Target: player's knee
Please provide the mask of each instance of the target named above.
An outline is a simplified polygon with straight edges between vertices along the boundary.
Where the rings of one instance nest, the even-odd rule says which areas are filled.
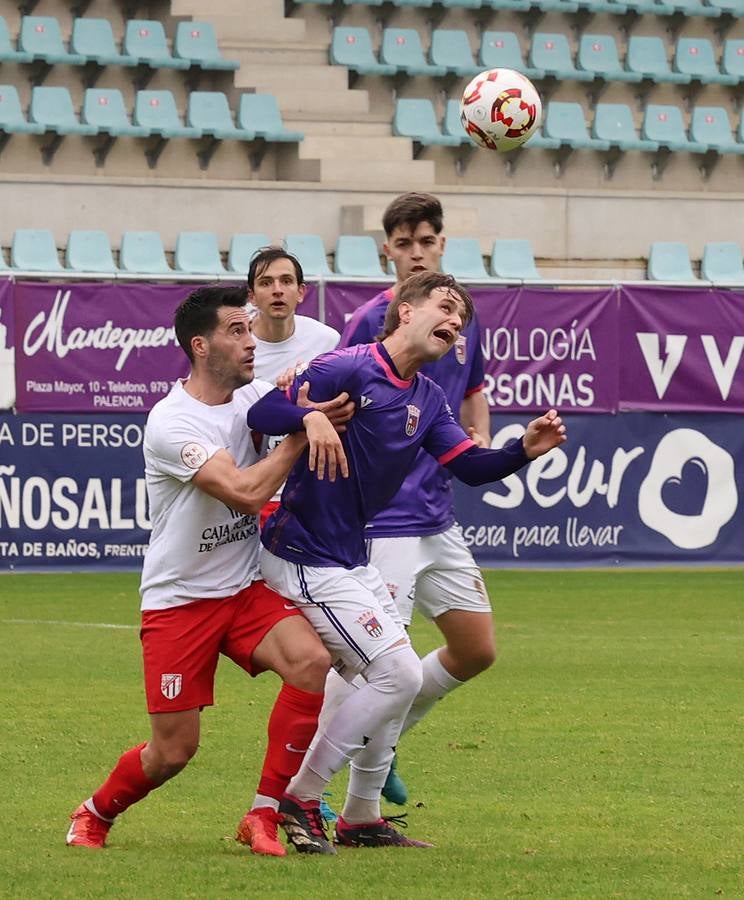
[[[366,676],[369,683],[382,693],[393,694],[402,699],[413,698],[418,694],[422,687],[423,677],[421,661],[413,649],[409,646],[399,646],[391,649],[373,661],[367,669]]]

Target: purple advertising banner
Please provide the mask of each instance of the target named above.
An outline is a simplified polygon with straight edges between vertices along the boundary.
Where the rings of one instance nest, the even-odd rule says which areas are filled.
[[[620,288],[620,366],[619,407],[624,410],[739,412],[744,411],[744,366],[741,361],[744,350],[744,292],[712,289],[684,289],[660,286]]]

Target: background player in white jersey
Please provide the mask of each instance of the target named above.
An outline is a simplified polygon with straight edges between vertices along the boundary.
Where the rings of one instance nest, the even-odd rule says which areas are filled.
[[[255,345],[255,376],[274,385],[278,378],[288,370],[305,363],[337,346],[340,336],[336,330],[310,317],[296,315],[297,306],[302,303],[305,293],[304,274],[299,260],[282,247],[272,246],[261,250],[252,258],[248,273],[248,299],[256,310],[251,322]],[[264,506],[261,512],[262,523],[277,506],[281,489]],[[277,445],[282,437],[272,437],[269,442],[269,450]]]
[[[190,377],[176,383],[168,396],[156,404],[148,417],[144,439],[145,471],[153,528],[141,579],[142,639],[146,693],[152,733],[150,739],[124,753],[103,785],[73,813],[67,844],[101,849],[116,816],[183,769],[199,747],[200,709],[212,704],[214,675],[220,653],[227,656],[252,676],[271,668],[285,681],[269,720],[269,743],[254,808],[243,818],[238,836],[256,852],[282,856],[286,852],[276,836],[278,801],[303,757],[296,749],[306,749],[315,731],[329,657],[311,626],[260,580],[257,513],[309,443],[318,477],[348,474],[344,452],[331,423],[320,411],[301,409],[295,434],[266,459],[259,460],[260,446],[246,426],[246,412],[272,385],[253,381],[254,343],[245,304],[245,287],[215,286],[197,289],[181,305],[175,313],[175,333],[191,364]],[[341,396],[331,407],[352,411]]]
[[[428,846],[403,836],[380,816],[380,795],[403,722],[422,685],[421,662],[413,650],[393,602],[377,570],[368,563],[364,527],[395,495],[422,449],[464,482],[481,484],[507,476],[565,440],[565,428],[554,409],[529,424],[523,439],[499,450],[478,448],[454,419],[441,389],[418,371],[422,365],[449,352],[473,312],[471,297],[450,276],[424,271],[406,280],[385,314],[385,337],[381,342],[334,351],[316,359],[288,390],[292,401],[309,381],[314,399],[332,398],[342,389],[348,392],[357,409],[341,439],[349,460],[350,477],[332,483],[315,481],[303,457],[293,468],[283,492],[279,509],[269,518],[262,533],[262,573],[273,588],[293,600],[313,624],[330,651],[335,668],[348,679],[362,672],[365,683],[344,700],[315,742],[296,777],[292,779],[279,808],[289,840],[302,852],[333,853],[325,833],[318,803],[332,775],[351,762],[349,789],[343,811],[336,824],[336,842],[349,846]],[[265,433],[274,428],[291,433],[294,408],[280,390],[263,396],[248,412],[249,425]]]

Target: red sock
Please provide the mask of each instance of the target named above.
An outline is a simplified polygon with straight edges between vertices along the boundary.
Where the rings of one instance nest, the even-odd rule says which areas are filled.
[[[324,696],[322,692],[308,692],[285,683],[277,696],[268,724],[268,745],[257,793],[280,800],[290,780],[298,771],[317,728],[317,722]]]
[[[143,770],[139,755],[147,743],[143,743],[123,753],[107,779],[91,799],[99,815],[107,819],[112,819],[132,805],[145,797],[158,784],[147,777]]]

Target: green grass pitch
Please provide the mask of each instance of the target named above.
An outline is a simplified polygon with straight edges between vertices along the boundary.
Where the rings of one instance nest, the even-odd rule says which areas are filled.
[[[106,852],[92,852],[63,845],[70,811],[97,787],[121,752],[147,736],[137,632],[137,578],[134,574],[8,575],[0,578],[0,687],[2,691],[0,897],[25,898],[346,898],[701,898],[744,897],[744,570],[488,572],[501,653],[493,669],[451,696],[400,742],[400,770],[410,786],[409,834],[436,842],[436,850],[346,850],[334,858],[256,858],[232,840],[235,825],[252,796],[262,755],[264,726],[278,683],[273,674],[251,681],[226,660],[219,667],[215,706],[203,714],[201,750],[185,772],[126,813],[112,831]],[[438,645],[436,629],[419,618],[411,631],[421,654]]]

